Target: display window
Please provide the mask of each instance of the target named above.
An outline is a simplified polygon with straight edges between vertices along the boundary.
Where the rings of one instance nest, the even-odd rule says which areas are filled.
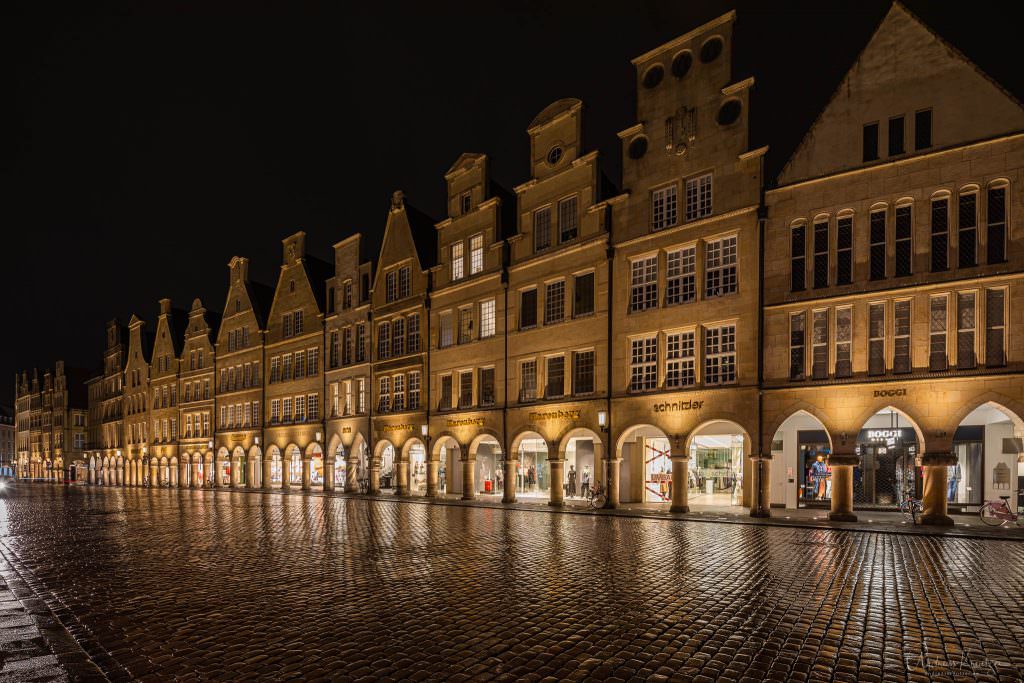
[[[478,493],[493,494],[500,492],[503,488],[503,470],[500,457],[500,452],[496,441],[492,442],[484,441],[477,446],[476,455],[476,462],[475,483]]]
[[[831,496],[832,476],[831,468],[828,464],[828,458],[830,454],[830,447],[827,435],[823,430],[801,430],[797,432],[798,442],[797,462],[799,470],[799,500],[803,503],[818,501],[829,501]]]
[[[409,453],[409,466],[410,492],[414,494],[424,494],[426,491],[427,473],[426,452],[424,446],[420,443],[416,443],[410,446]]]
[[[527,438],[522,441],[519,448],[519,459],[517,471],[517,490],[525,495],[547,495],[550,489],[550,482],[547,446],[544,440],[539,438],[533,439]]]
[[[856,446],[860,461],[853,469],[853,482],[854,504],[861,507],[896,508],[908,496],[920,499],[922,486],[922,469],[917,461],[918,450],[916,434],[912,428],[894,428],[861,429]]]
[[[395,473],[394,469],[395,457],[395,451],[394,446],[389,443],[381,450],[380,488],[385,489],[393,489],[395,486]]]
[[[715,435],[699,435],[692,438],[689,457],[689,485],[691,502],[712,505],[740,505],[742,495],[742,475],[744,440],[743,434],[719,434]]]
[[[592,438],[579,437],[570,439],[566,449],[566,461],[563,468],[563,490],[566,498],[586,498],[591,487],[595,485],[595,445]]]
[[[667,438],[656,437],[654,438],[643,438],[644,468],[644,502],[671,502],[672,480],[671,475],[672,469],[670,445]]]
[[[310,464],[310,480],[312,485],[322,485],[324,482],[324,473],[323,458],[320,454],[312,456]]]

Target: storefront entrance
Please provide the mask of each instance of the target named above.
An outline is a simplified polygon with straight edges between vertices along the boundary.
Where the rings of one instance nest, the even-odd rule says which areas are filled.
[[[922,490],[922,470],[918,461],[919,452],[916,433],[909,420],[893,409],[885,409],[870,418],[858,434],[856,450],[861,462],[853,470],[853,496],[855,509],[898,509],[901,502],[909,496],[920,499]],[[831,498],[831,471],[824,473],[825,479],[826,499]]]
[[[691,505],[737,506],[742,504],[742,485],[745,436],[738,433],[724,433],[720,434],[701,434],[693,437],[690,447],[689,468],[689,498]]]
[[[426,450],[423,444],[417,440],[416,442],[409,446],[409,490],[412,495],[425,495],[427,478]]]
[[[550,480],[548,464],[548,451],[546,442],[539,436],[535,438],[524,438],[519,445],[517,476],[517,492],[523,496],[548,497],[550,490]]]

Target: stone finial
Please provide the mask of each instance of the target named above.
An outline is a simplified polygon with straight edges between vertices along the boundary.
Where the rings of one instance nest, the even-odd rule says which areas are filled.
[[[402,190],[397,190],[393,192],[392,199],[392,209],[396,210],[403,208],[404,204],[404,194]]]

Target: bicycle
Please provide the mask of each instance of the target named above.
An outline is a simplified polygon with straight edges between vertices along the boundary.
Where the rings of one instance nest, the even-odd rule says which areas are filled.
[[[587,490],[586,496],[590,507],[595,510],[603,508],[606,504],[607,500],[607,496],[606,491],[603,485],[596,488],[592,484]]]
[[[900,505],[900,511],[911,520],[914,525],[918,524],[918,519],[922,513],[923,509],[923,504],[921,500],[914,498],[908,493]]]
[[[1019,526],[1024,525],[1024,517],[1010,509],[1009,502],[1010,495],[999,496],[999,500],[990,500],[985,502],[979,510],[979,515],[982,522],[989,526],[1002,526],[1008,522],[1012,522]],[[1018,495],[1024,495],[1024,491],[1020,491]]]

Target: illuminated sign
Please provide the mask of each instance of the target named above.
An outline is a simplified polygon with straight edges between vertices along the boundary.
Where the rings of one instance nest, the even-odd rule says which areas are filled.
[[[578,420],[580,417],[580,410],[558,410],[547,412],[533,412],[529,413],[529,419],[533,422],[539,422],[553,420]]]
[[[870,441],[886,441],[890,439],[900,439],[902,436],[902,430],[898,429],[875,429],[871,430],[867,430],[867,439]]]
[[[875,390],[873,394],[874,397],[901,397],[907,395],[907,388],[898,388],[896,389]]]
[[[342,428],[342,430],[341,430],[343,434],[349,434],[352,432],[352,428],[347,426]]]
[[[673,412],[695,410],[699,410],[702,408],[704,401],[692,400],[685,400],[683,401],[677,401],[657,403],[653,405],[653,412]]]
[[[414,426],[410,424],[396,424],[392,425],[386,425],[381,428],[382,432],[386,433],[398,431],[410,431],[414,429]]]
[[[449,427],[472,426],[482,426],[484,423],[484,418],[463,418],[461,419],[450,419],[446,420],[446,426]]]

